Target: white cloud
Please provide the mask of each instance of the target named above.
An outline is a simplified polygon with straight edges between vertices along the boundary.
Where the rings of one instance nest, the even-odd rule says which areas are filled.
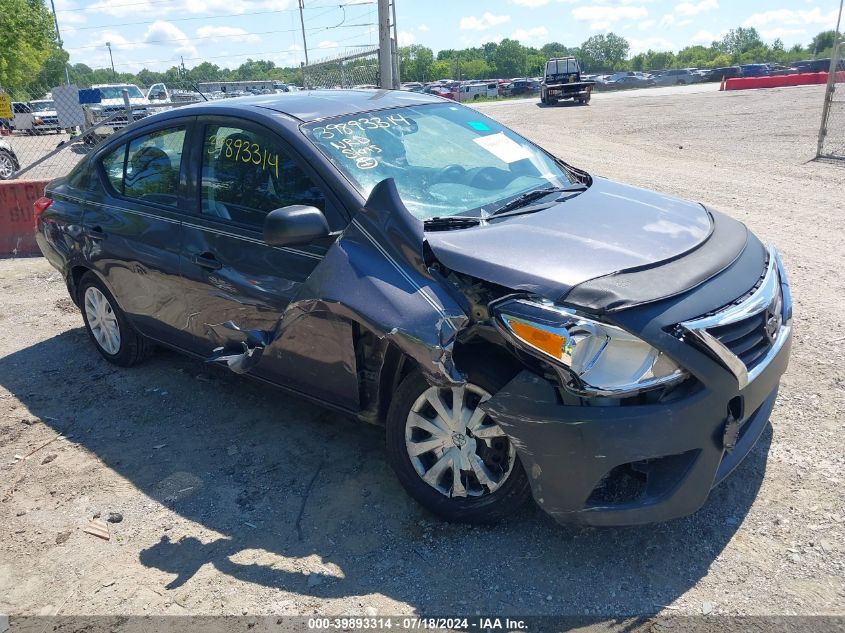
[[[318,43],[317,48],[320,49],[333,49],[337,47],[338,43],[332,40],[325,40]]]
[[[650,50],[661,51],[671,50],[675,48],[672,42],[662,37],[652,37],[643,39],[633,38],[629,38],[630,50],[631,54],[633,55]]]
[[[421,24],[417,27],[420,32],[426,32],[430,31],[430,28],[425,24]]]
[[[206,25],[199,27],[196,31],[197,37],[208,38],[214,41],[220,39],[224,39],[233,42],[247,42],[256,43],[262,41],[259,36],[251,34],[247,31],[239,27],[221,26]]]
[[[725,33],[724,31],[716,33],[706,30],[700,30],[690,38],[690,43],[694,45],[699,44],[704,45],[708,45],[715,41],[722,39]]]
[[[105,14],[116,17],[122,17],[144,15],[166,16],[170,14],[190,14],[235,13],[239,14],[248,12],[285,10],[292,6],[292,0],[174,0],[164,3],[151,0],[134,0],[130,2],[123,0],[97,0],[86,7],[86,11]]]
[[[485,12],[480,18],[473,16],[462,17],[459,24],[460,29],[465,30],[485,30],[494,26],[502,24],[510,21],[510,16],[504,15],[495,15],[489,12]]]
[[[660,26],[672,26],[675,22],[675,17],[671,14],[666,14],[661,18],[660,22]]]
[[[415,42],[415,36],[412,32],[406,31],[398,31],[398,42],[400,46],[407,46]]]
[[[807,30],[800,28],[774,28],[772,29],[760,31],[761,36],[765,39],[770,40],[791,38],[792,37],[807,34]]]
[[[172,44],[175,53],[193,57],[199,57],[197,49],[188,39],[187,35],[180,29],[172,23],[162,20],[157,20],[148,27],[143,37],[143,41],[149,44],[164,45]]]
[[[680,27],[688,26],[694,23],[694,20],[690,19],[684,19],[678,22],[677,21],[677,26]]]
[[[78,5],[73,0],[55,0],[55,6],[56,10],[59,14],[60,30],[65,31],[65,25],[82,24],[87,21],[84,11],[80,11]]]
[[[145,47],[144,43],[133,42],[128,40],[119,33],[111,31],[102,31],[95,39],[89,42],[89,46],[101,46],[105,47],[106,43],[110,43],[113,50],[134,50]]]
[[[548,4],[550,0],[510,0],[512,4],[529,8],[536,8],[544,6]]]
[[[543,26],[540,26],[528,29],[517,29],[510,37],[523,43],[538,42],[546,42],[549,34],[548,29]]]
[[[576,20],[581,21],[590,22],[590,28],[594,30],[604,30],[610,27],[614,23],[622,19],[633,20],[644,18],[649,14],[645,7],[637,6],[610,6],[592,5],[576,7],[572,9],[572,15]]]
[[[652,19],[648,19],[643,21],[639,23],[638,28],[640,30],[648,30],[652,28],[656,25],[656,20]]]
[[[698,2],[682,2],[675,7],[675,11],[678,15],[687,16],[693,16],[719,8],[719,4],[718,0],[701,0]]]
[[[779,26],[798,26],[815,25],[835,29],[837,10],[832,10],[826,14],[818,7],[808,10],[796,10],[786,9],[774,10],[753,14],[744,22],[744,26],[759,28],[775,23]]]

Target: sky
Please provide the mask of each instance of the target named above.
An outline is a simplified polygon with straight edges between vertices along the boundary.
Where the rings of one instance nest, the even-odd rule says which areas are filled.
[[[395,0],[400,45],[415,43],[437,50],[473,46],[509,37],[535,47],[553,40],[574,47],[592,35],[612,31],[629,39],[632,55],[646,50],[677,50],[691,44],[708,44],[736,26],[754,26],[768,42],[780,37],[787,47],[798,42],[806,46],[817,32],[835,28],[839,5],[837,0]],[[188,68],[207,60],[223,67],[236,67],[248,58],[269,59],[282,66],[298,65],[305,58],[297,0],[55,0],[60,33],[72,62],[107,68],[110,63],[106,42],[111,43],[116,71],[135,72],[141,69],[163,70],[184,61]],[[304,20],[310,61],[341,55],[352,47],[378,44],[375,0],[304,0]]]

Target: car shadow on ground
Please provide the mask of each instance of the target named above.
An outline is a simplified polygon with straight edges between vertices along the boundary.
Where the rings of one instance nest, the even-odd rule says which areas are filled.
[[[168,591],[192,583],[198,570],[207,564],[231,579],[324,599],[378,593],[410,605],[422,613],[510,613],[576,615],[649,614],[674,601],[701,578],[743,522],[765,474],[770,429],[733,476],[713,491],[706,507],[691,517],[657,525],[620,529],[598,529],[558,526],[531,503],[509,520],[495,526],[473,527],[443,523],[419,508],[403,492],[385,461],[382,430],[347,418],[276,390],[165,350],[132,370],[113,367],[96,354],[85,332],[79,327],[0,359],[0,383],[55,431],[72,434],[72,439],[146,496],[123,509],[126,523],[139,525],[135,541],[140,565],[169,574]],[[85,472],[67,483],[80,493],[97,495],[96,473]],[[173,512],[150,510],[148,496]],[[157,583],[162,574],[150,573],[146,582]]]

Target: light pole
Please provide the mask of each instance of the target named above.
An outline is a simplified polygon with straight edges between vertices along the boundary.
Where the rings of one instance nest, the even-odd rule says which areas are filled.
[[[113,77],[116,81],[116,72],[114,66],[113,58],[112,54],[112,50],[110,42],[105,43],[109,51],[110,58],[112,71],[113,73]]]

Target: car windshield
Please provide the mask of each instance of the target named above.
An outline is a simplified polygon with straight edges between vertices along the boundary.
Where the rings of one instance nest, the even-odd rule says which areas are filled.
[[[143,95],[138,87],[132,85],[127,86],[120,86],[100,87],[99,89],[102,99],[122,99],[122,92],[124,89],[128,91],[129,98],[143,98]]]
[[[573,182],[563,167],[534,145],[503,126],[471,109],[451,104],[434,104],[399,108],[335,118],[304,125],[302,131],[365,198],[382,179],[393,178],[404,203],[411,213],[423,220],[451,215],[479,215],[485,211],[491,211],[513,198],[533,189],[567,186]]]
[[[55,110],[55,105],[53,101],[34,101],[29,103],[34,113],[35,112],[42,112],[51,111]]]

